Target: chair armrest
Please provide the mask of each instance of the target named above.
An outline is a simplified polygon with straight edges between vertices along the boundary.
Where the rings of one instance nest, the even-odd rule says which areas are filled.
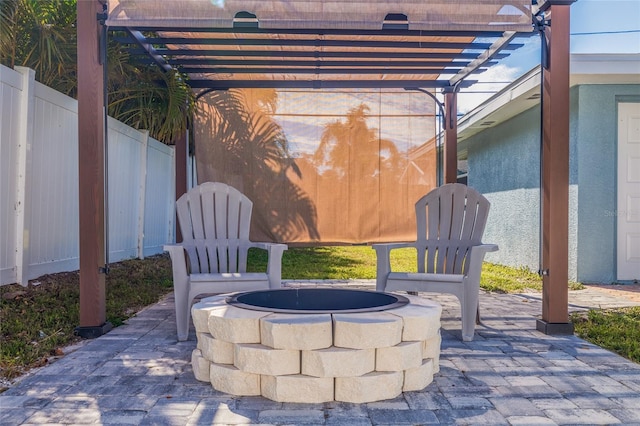
[[[163,249],[169,253],[172,261],[173,285],[175,301],[176,306],[185,306],[188,304],[189,286],[189,278],[187,268],[186,251],[182,244],[177,244],[175,245],[164,245]],[[178,327],[179,331],[179,340],[186,340],[186,334],[183,336],[180,331],[180,327]],[[176,321],[180,321],[178,317]]]
[[[498,245],[494,244],[482,244],[475,246],[471,247],[469,258],[469,267],[467,270],[467,276],[478,277],[478,282],[480,275],[483,261],[486,253],[498,251],[499,249]]]
[[[174,285],[176,276],[183,277],[187,278],[188,274],[187,269],[186,253],[183,245],[179,244],[173,245],[164,245],[163,250],[169,252],[172,263],[172,269],[174,277]]]
[[[386,284],[388,274],[391,272],[390,255],[391,250],[399,248],[415,247],[414,243],[403,242],[399,243],[378,243],[371,246],[376,252],[376,291],[384,291]]]
[[[387,273],[390,272],[390,254],[391,250],[401,248],[415,247],[415,243],[405,242],[401,242],[397,243],[380,243],[372,244],[371,246],[376,252],[377,260],[377,264],[380,265],[381,261],[386,265]]]
[[[396,243],[376,243],[371,245],[372,248],[377,251],[381,249],[389,251],[398,248],[415,247],[415,243],[413,242],[398,242]]]
[[[266,250],[270,252],[275,250],[276,251],[280,251],[282,252],[288,249],[288,246],[285,244],[276,243],[262,242],[252,242],[250,243],[251,247],[253,247],[258,248]]]
[[[496,244],[480,244],[482,245],[475,246],[473,247],[479,249],[485,252],[494,252],[499,250],[499,246]]]
[[[267,274],[268,276],[270,288],[281,288],[281,283],[282,259],[283,252],[289,248],[286,244],[259,242],[252,242],[250,246],[266,250],[268,254]]]

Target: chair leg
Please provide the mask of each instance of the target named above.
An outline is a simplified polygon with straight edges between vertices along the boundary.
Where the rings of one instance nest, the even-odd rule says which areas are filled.
[[[174,288],[177,334],[178,341],[184,341],[188,339],[190,308],[189,304],[188,289],[186,286],[178,289]]]
[[[474,337],[476,321],[479,320],[479,305],[478,296],[466,294],[461,301],[461,311],[462,333],[462,337],[463,341],[472,341]]]
[[[475,320],[474,315],[470,315],[466,314],[468,315],[463,315],[462,320],[462,341],[469,342],[473,340],[475,332]]]
[[[188,339],[189,327],[189,311],[187,308],[186,312],[176,312],[177,332],[178,341],[185,341]]]

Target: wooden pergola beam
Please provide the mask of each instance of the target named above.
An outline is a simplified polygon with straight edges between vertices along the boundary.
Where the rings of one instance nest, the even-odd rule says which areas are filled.
[[[75,332],[84,337],[97,337],[107,332],[112,326],[106,321],[105,275],[106,271],[105,238],[105,108],[104,95],[105,79],[100,59],[100,34],[102,27],[97,18],[106,11],[106,0],[84,0],[77,3],[78,47],[78,121],[80,256],[80,325]],[[549,26],[544,30],[549,41],[549,66],[543,73],[543,178],[543,238],[542,269],[545,273],[543,280],[543,314],[536,328],[548,333],[565,333],[573,329],[568,320],[568,209],[569,127],[569,7],[576,0],[543,0],[539,10],[550,15],[553,8],[554,20],[553,38]],[[448,183],[457,181],[457,93],[453,90],[445,93],[446,118],[444,156],[444,181]],[[405,82],[399,87],[420,86],[421,81]],[[451,87],[450,82],[436,82],[431,87]],[[185,185],[183,181],[176,181],[177,196]],[[474,82],[464,80],[453,87],[459,87]],[[183,157],[176,152],[176,161],[183,165]],[[340,82],[328,82],[327,86],[340,86]],[[349,81],[350,87],[358,87],[357,82]],[[314,88],[321,88],[320,83],[312,82]],[[376,87],[386,87],[384,80]],[[367,80],[361,87],[369,87]]]
[[[187,192],[188,188],[187,177],[188,173],[187,169],[188,155],[187,133],[185,132],[176,139],[174,147],[175,163],[175,197],[176,201],[184,194]],[[177,219],[177,212],[174,213],[176,228],[176,242],[182,242],[183,238],[181,232]]]
[[[443,181],[445,183],[453,183],[457,182],[457,160],[458,162],[457,153],[457,93],[455,89],[445,91],[444,102],[445,115],[444,140]]]
[[[545,22],[542,27],[544,42],[542,48],[546,50],[547,61],[543,64],[542,77],[542,131],[542,248],[541,271],[543,279],[542,319],[537,321],[537,329],[547,334],[573,334],[573,325],[569,322],[568,311],[568,232],[569,198],[569,130],[570,108],[569,90],[570,62],[570,6],[573,1],[561,0],[547,0],[541,7]]]
[[[101,27],[97,20],[98,13],[103,13],[103,6],[99,0],[77,1],[78,99],[78,145],[79,167],[79,209],[80,311],[79,326],[75,330],[77,335],[88,338],[97,337],[111,330],[111,325],[106,320],[105,259],[105,140],[104,87],[103,67],[100,62],[100,37]]]

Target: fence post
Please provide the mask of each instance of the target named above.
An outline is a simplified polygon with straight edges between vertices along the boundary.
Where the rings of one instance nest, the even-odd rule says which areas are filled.
[[[147,129],[140,132],[142,137],[141,140],[142,144],[141,149],[141,164],[139,165],[140,177],[139,176],[140,182],[138,200],[138,221],[137,256],[140,259],[144,259],[144,239],[146,190],[147,162],[149,146],[149,133]]]
[[[23,88],[20,100],[17,160],[16,197],[15,213],[16,217],[16,242],[15,246],[16,254],[16,280],[23,286],[28,286],[30,224],[28,195],[29,191],[29,178],[31,171],[31,147],[33,136],[33,129],[35,98],[34,92],[35,88],[35,71],[29,68],[17,66],[14,70],[21,74],[23,82]]]
[[[176,159],[175,161],[176,153],[176,147],[174,144],[171,151],[171,182],[170,195],[168,199],[167,207],[169,212],[168,217],[169,217],[167,241],[169,243],[174,243],[178,241],[176,241],[177,225],[175,204],[176,200]]]

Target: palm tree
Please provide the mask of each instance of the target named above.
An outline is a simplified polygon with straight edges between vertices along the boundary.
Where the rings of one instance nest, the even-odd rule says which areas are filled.
[[[174,70],[166,72],[155,66],[140,67],[132,63],[126,50],[114,42],[110,42],[107,53],[108,74],[109,78],[107,84],[110,116],[134,128],[148,130],[155,139],[168,144],[172,143],[190,127],[191,118],[196,112],[195,95],[187,83],[185,76]]]
[[[10,67],[23,66],[35,69],[37,81],[75,98],[77,91],[77,61],[76,0],[1,0],[0,5],[0,63]],[[177,72],[162,73],[157,67],[141,67],[133,64],[125,50],[113,40],[109,40],[107,60],[108,68],[108,83],[109,115],[135,128],[149,130],[151,136],[165,143],[171,143],[187,129],[195,104],[195,96],[185,81],[185,77]]]
[[[135,128],[148,130],[151,136],[164,143],[171,143],[191,127],[192,116],[199,117],[199,121],[206,123],[218,150],[226,154],[212,156],[200,151],[200,169],[225,170],[230,172],[217,180],[228,181],[236,170],[248,171],[252,177],[248,194],[263,204],[256,209],[256,216],[261,219],[264,232],[271,232],[270,239],[284,241],[290,236],[306,232],[315,240],[318,236],[314,222],[315,208],[302,191],[286,177],[288,173],[301,173],[290,158],[286,138],[282,130],[267,114],[275,112],[277,104],[277,91],[239,91],[215,92],[208,94],[208,108],[200,107],[186,77],[177,71],[164,72],[156,66],[138,66],[131,61],[128,52],[111,38],[109,42],[107,54],[108,76],[107,86],[108,112],[110,116]],[[18,65],[34,69],[38,81],[70,96],[77,94],[76,0],[0,0],[0,62],[11,67]],[[299,205],[291,218],[284,219],[276,213],[273,202],[284,197],[282,205]]]
[[[0,62],[10,67],[18,65],[28,67],[34,70],[38,81],[68,95],[74,95],[76,86],[75,75],[76,65],[76,0],[3,0],[0,4]]]

